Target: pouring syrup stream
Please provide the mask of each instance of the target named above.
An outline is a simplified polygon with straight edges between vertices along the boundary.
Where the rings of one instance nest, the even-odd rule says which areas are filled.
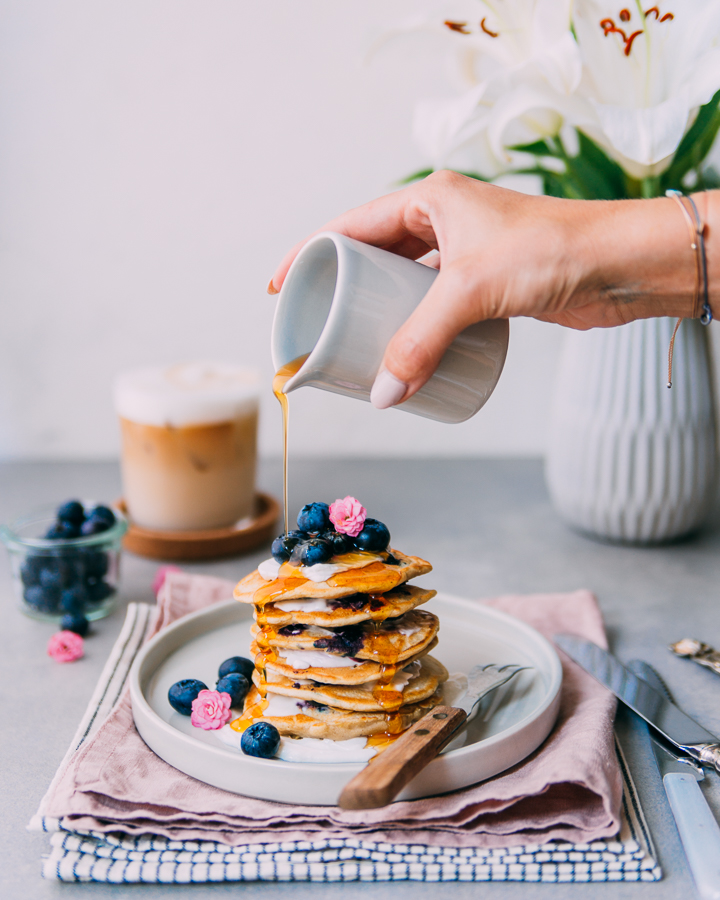
[[[275,374],[272,385],[273,393],[281,405],[283,420],[283,496],[284,518],[284,531],[286,534],[289,530],[288,499],[288,439],[289,411],[288,396],[284,391],[285,385],[299,370],[307,359],[310,354],[305,354],[281,367]]]

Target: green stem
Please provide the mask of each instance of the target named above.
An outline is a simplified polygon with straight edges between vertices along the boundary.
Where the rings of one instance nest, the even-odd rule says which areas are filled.
[[[647,199],[653,198],[660,195],[660,176],[649,176],[642,179],[641,184],[642,198]]]

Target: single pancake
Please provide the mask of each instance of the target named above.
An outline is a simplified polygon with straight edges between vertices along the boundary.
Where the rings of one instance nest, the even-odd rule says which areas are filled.
[[[437,592],[433,590],[426,590],[412,585],[404,584],[382,595],[352,594],[336,599],[306,598],[269,603],[263,606],[260,616],[262,623],[277,628],[295,623],[326,628],[339,628],[365,621],[379,622],[389,618],[396,618],[433,598]]]
[[[262,710],[264,703],[254,685],[247,696],[243,716],[229,725],[240,732],[254,721],[264,721],[274,725],[282,735],[342,741],[357,737],[387,734],[392,735],[401,733],[431,709],[441,703],[440,691],[422,701],[402,707],[394,713],[374,712],[352,712],[333,708],[322,704],[304,703],[295,715],[263,715]]]
[[[273,626],[265,626],[262,631],[262,645],[288,650],[324,650],[340,656],[392,664],[405,660],[425,647],[435,636],[439,628],[439,619],[434,615],[424,611],[413,610],[397,618],[387,619],[380,623],[367,621],[333,630],[326,629],[311,625],[293,624],[278,629]],[[252,632],[256,639],[261,630],[258,625],[253,625]]]
[[[257,643],[253,642],[250,649],[255,656],[256,669],[264,670],[283,676],[293,682],[300,680],[309,680],[325,684],[355,685],[379,680],[387,667],[373,661],[355,661],[348,657],[341,657],[321,650],[293,651],[271,648],[262,652]],[[438,644],[436,636],[429,644],[403,662],[402,666],[424,656]],[[292,659],[296,653],[298,658],[292,666],[288,658]]]
[[[314,582],[292,571],[294,567],[288,567],[290,574],[286,577],[280,577],[272,581],[266,581],[256,569],[237,584],[233,596],[241,602],[255,604],[258,608],[275,601],[312,598],[335,599],[358,593],[385,593],[413,578],[430,572],[433,566],[418,557],[410,557],[392,549],[392,553],[398,564],[390,565],[385,562],[375,561],[364,567],[340,572],[323,582]]]
[[[397,671],[393,679],[386,685],[379,687],[377,682],[371,682],[361,685],[337,685],[317,684],[311,681],[294,682],[275,673],[269,673],[270,679],[265,686],[268,695],[277,694],[305,701],[309,700],[338,709],[360,712],[383,711],[419,702],[434,694],[438,687],[448,679],[448,673],[444,666],[432,657],[427,656]],[[258,688],[261,684],[260,675],[256,670],[253,674],[253,681]]]

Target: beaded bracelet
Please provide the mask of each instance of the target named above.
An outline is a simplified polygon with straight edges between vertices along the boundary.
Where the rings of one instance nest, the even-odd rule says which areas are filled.
[[[700,318],[702,325],[707,325],[714,319],[709,303],[709,294],[706,251],[704,236],[704,224],[701,219],[695,203],[692,198],[677,190],[670,189],[666,191],[666,196],[673,199],[678,203],[689,229],[691,244],[691,250],[695,253],[696,269],[696,286],[694,294],[693,311],[693,318]],[[667,387],[672,388],[672,364],[675,339],[680,325],[683,319],[681,317],[676,323],[670,343],[668,358],[668,378]],[[690,212],[684,202],[690,203]]]

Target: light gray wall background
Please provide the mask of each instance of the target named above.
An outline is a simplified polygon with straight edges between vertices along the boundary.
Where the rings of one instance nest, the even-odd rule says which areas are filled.
[[[293,243],[338,213],[397,187],[396,180],[426,164],[410,140],[412,107],[417,98],[450,92],[435,45],[421,39],[394,41],[368,61],[368,51],[385,28],[435,4],[414,0],[103,0],[4,0],[0,11],[0,458],[113,457],[119,440],[110,397],[113,376],[124,367],[199,358],[233,360],[259,368],[265,381],[260,451],[273,456],[280,452],[280,412],[270,390],[269,336],[274,304],[264,291],[277,262]],[[305,388],[293,396],[291,446],[297,455],[536,455],[543,450],[551,385],[563,332],[555,327],[520,319],[512,323],[510,353],[500,385],[484,410],[467,424],[449,427]]]

